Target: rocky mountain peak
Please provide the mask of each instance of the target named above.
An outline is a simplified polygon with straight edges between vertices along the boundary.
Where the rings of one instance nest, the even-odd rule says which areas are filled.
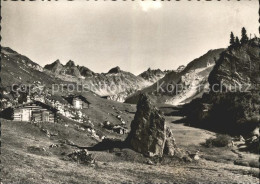
[[[152,83],[154,83],[163,77],[165,77],[163,76],[167,73],[165,72],[164,72],[159,69],[154,69],[148,68],[148,69],[139,75],[139,76],[148,81]]]
[[[118,67],[115,67],[109,70],[108,73],[120,73],[121,71],[120,67],[116,66]]]
[[[58,59],[55,61],[53,62],[56,64],[61,64],[60,60]]]
[[[53,72],[56,73],[60,72],[62,70],[63,66],[59,60],[58,58],[57,60],[50,64],[45,65],[44,68]]]
[[[162,73],[164,72],[159,69],[151,69],[150,66],[147,70],[147,71],[144,72],[151,73]]]
[[[73,67],[76,66],[74,62],[75,61],[69,60],[66,64],[65,66],[69,67]]]
[[[84,66],[80,66],[78,65],[77,67],[79,70],[82,76],[87,77],[91,77],[96,74],[88,68]]]

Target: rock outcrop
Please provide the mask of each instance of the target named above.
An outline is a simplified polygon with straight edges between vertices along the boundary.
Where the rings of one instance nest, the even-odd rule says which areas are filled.
[[[141,153],[147,156],[157,156],[161,157],[164,154],[170,155],[174,155],[175,145],[175,141],[172,135],[173,135],[170,129],[166,127],[165,119],[163,115],[157,108],[153,106],[147,95],[143,94],[140,97],[137,107],[137,111],[134,119],[131,124],[131,130],[126,140],[130,147],[136,151]]]
[[[212,90],[216,90],[217,86],[225,87],[225,90],[230,91],[230,89],[234,90],[235,87],[247,88],[251,85],[251,88],[255,88],[260,82],[260,63],[259,50],[260,52],[259,45],[259,38],[255,38],[248,41],[248,43],[242,44],[238,46],[230,48],[221,54],[221,56],[217,62],[214,68],[210,74],[208,80]]]
[[[173,156],[175,152],[175,146],[176,148],[175,140],[173,136],[173,134],[170,128],[167,127],[166,130],[166,139],[164,149],[164,154],[168,155]]]
[[[223,52],[221,54],[208,78],[209,86],[208,92],[204,93],[202,98],[192,101],[193,102],[183,107],[184,114],[187,118],[194,126],[207,128],[216,131],[236,135],[250,135],[253,130],[257,127],[259,127],[260,109],[260,90],[259,86],[260,80],[260,59],[259,54],[260,50],[259,45],[259,38],[254,38],[244,43],[231,46]]]

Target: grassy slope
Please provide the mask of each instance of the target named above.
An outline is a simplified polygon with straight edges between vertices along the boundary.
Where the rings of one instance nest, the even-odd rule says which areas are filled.
[[[44,125],[53,131],[59,130],[59,136],[48,138],[38,127],[31,124],[22,122],[2,121],[2,165],[3,165],[1,178],[4,183],[14,182],[21,183],[114,183],[131,182],[135,183],[140,182],[166,183],[173,182],[185,183],[190,182],[194,183],[201,182],[205,183],[210,182],[221,182],[228,183],[232,182],[253,183],[258,183],[258,178],[249,175],[258,172],[258,169],[254,169],[249,167],[236,166],[228,162],[222,163],[202,159],[198,162],[192,163],[187,163],[174,161],[167,164],[149,165],[144,163],[148,160],[139,154],[127,149],[122,150],[123,154],[117,157],[116,153],[102,152],[92,152],[95,156],[97,161],[97,165],[93,167],[81,165],[74,162],[63,160],[62,152],[68,153],[76,148],[66,145],[59,148],[49,148],[50,144],[57,143],[61,139],[68,139],[77,144],[89,144],[94,141],[84,133],[76,130],[71,127],[65,128],[61,125]],[[169,121],[173,119],[168,119],[169,124],[173,129],[177,143],[182,148],[193,147],[189,150],[201,148],[200,143],[213,134],[203,130],[172,124]],[[28,152],[28,146],[38,146],[43,147],[47,150],[40,154]],[[208,154],[203,150],[203,154]],[[220,150],[213,150],[217,152]]]

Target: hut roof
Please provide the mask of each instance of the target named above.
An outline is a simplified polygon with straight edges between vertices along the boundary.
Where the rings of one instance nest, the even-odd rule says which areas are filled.
[[[40,106],[44,108],[53,112],[57,112],[58,110],[57,109],[52,107],[52,106],[46,104],[39,101],[33,101],[35,102],[31,102],[19,105],[14,107],[14,109],[20,108],[28,106]]]

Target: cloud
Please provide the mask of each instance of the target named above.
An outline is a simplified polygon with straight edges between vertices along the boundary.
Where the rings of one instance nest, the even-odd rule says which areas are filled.
[[[161,8],[162,7],[162,3],[159,1],[140,1],[139,4],[142,10],[146,12],[150,10],[156,10]]]

